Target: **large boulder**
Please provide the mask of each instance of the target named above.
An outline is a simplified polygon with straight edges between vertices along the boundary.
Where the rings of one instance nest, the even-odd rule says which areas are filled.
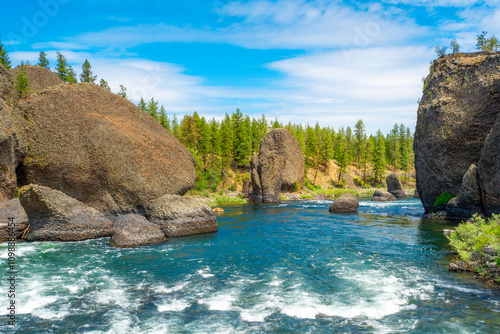
[[[30,229],[26,239],[30,241],[78,241],[103,237],[110,236],[113,231],[111,222],[100,212],[57,190],[37,185],[29,185],[21,188],[20,193],[20,201],[29,219]]]
[[[388,187],[388,192],[395,196],[397,198],[406,198],[406,194],[403,187],[402,183],[398,175],[394,173],[388,175],[386,179],[387,189]]]
[[[14,128],[14,122],[12,118],[12,110],[8,108],[4,100],[0,99],[0,202],[6,201],[12,199],[14,196],[17,182],[15,169],[18,162],[17,148],[18,144],[17,137]]]
[[[27,65],[23,65],[29,79],[29,93],[32,94],[53,86],[65,83],[55,73],[48,69],[40,66]],[[10,70],[11,75],[14,81],[22,67],[19,66]]]
[[[12,78],[9,72],[4,66],[5,65],[0,64],[0,101],[2,98],[6,102],[9,107],[13,104],[14,90],[14,86]]]
[[[0,203],[0,240],[10,239],[12,230],[15,238],[20,238],[25,231],[29,225],[28,217],[19,200],[20,199],[15,198],[15,199]]]
[[[297,184],[301,188],[304,178],[304,164],[302,152],[299,143],[287,129],[272,129],[265,135],[260,144],[259,155],[251,161],[251,171],[254,201],[259,202],[279,202],[281,198],[281,192],[291,192]]]
[[[376,190],[371,200],[372,201],[384,202],[393,201],[397,201],[397,198],[392,194],[388,192],[381,190]]]
[[[166,237],[176,237],[215,232],[218,230],[217,221],[214,211],[206,204],[196,198],[186,197],[175,195],[166,195],[153,201],[146,206],[146,214],[149,221],[160,226]]]
[[[476,165],[472,164],[464,176],[459,196],[449,201],[446,206],[447,216],[450,218],[467,218],[472,216],[476,213],[482,213],[483,209],[480,189],[478,179],[478,174]]]
[[[342,195],[332,203],[329,209],[330,212],[337,213],[356,213],[359,207],[359,203],[358,199],[354,195],[350,193],[347,193]]]
[[[178,140],[151,117],[129,101],[94,84],[93,83],[56,85],[48,88],[21,101],[19,107],[24,119],[24,127],[19,136],[27,152],[26,156],[18,167],[18,184],[37,184],[56,189],[104,213],[143,213],[147,203],[166,194],[183,194],[192,187],[196,175],[194,158]]]
[[[488,215],[496,214],[500,214],[500,117],[499,115],[494,126],[486,139],[481,153],[481,157],[478,164],[478,169],[479,185],[481,190],[482,200],[482,204],[484,209],[484,213]],[[498,99],[500,100],[500,91],[497,91],[498,95]]]
[[[426,212],[432,212],[440,209],[433,206],[436,199],[445,191],[451,194],[458,194],[461,188],[463,177],[473,163],[479,168],[479,183],[487,189],[483,194],[491,204],[489,211],[493,212],[497,204],[494,199],[500,188],[494,185],[499,175],[494,166],[498,161],[498,149],[493,138],[489,140],[488,148],[484,148],[486,138],[491,131],[500,113],[500,70],[500,53],[474,53],[439,57],[431,66],[431,72],[425,81],[423,95],[420,102],[414,143],[417,189]]]
[[[114,247],[123,248],[134,247],[159,243],[166,241],[166,237],[159,226],[150,222],[143,216],[135,214],[129,214],[118,217],[113,223],[113,233],[110,242]]]

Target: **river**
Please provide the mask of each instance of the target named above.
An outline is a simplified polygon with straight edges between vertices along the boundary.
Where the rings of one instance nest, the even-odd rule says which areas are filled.
[[[391,203],[360,202],[359,214],[332,214],[328,212],[329,201],[286,202],[279,204],[251,204],[225,207],[225,214],[218,217],[219,232],[214,234],[172,239],[163,244],[131,249],[115,249],[109,245],[109,238],[75,243],[18,243],[17,255],[18,279],[16,283],[17,323],[15,327],[8,326],[5,315],[0,326],[0,332],[32,333],[500,333],[500,292],[466,274],[451,273],[446,269],[451,258],[447,241],[441,230],[451,226],[420,218],[424,210],[418,200],[410,199]],[[0,258],[7,264],[7,246],[4,242],[0,247]],[[8,301],[6,293],[1,293],[0,304],[6,309]],[[7,290],[7,280],[2,280],[2,289]]]

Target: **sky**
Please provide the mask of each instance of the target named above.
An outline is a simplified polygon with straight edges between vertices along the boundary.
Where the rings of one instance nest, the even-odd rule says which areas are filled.
[[[363,120],[369,134],[381,129],[385,134],[397,123],[403,123],[413,130],[416,123],[418,101],[422,94],[422,78],[428,74],[430,61],[436,58],[435,46],[448,46],[454,37],[464,52],[474,52],[476,36],[486,30],[489,36],[500,36],[500,0],[413,0],[349,1],[305,0],[183,0],[155,1],[105,0],[24,0],[3,2],[0,26],[0,38],[15,66],[26,60],[35,65],[40,52],[46,51],[53,70],[58,51],[64,54],[79,76],[84,59],[88,59],[95,75],[106,80],[115,93],[123,83],[132,102],[137,103],[141,97],[160,101],[170,117],[175,113],[178,118],[196,111],[207,119],[221,119],[238,108],[245,114],[258,119],[264,113],[269,121],[277,117],[279,121],[335,127],[353,126],[359,118]]]

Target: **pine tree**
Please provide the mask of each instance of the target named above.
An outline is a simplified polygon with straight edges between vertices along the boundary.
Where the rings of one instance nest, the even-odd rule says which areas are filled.
[[[45,52],[43,51],[41,52],[40,52],[37,65],[45,68],[50,69],[49,62],[49,61]]]
[[[364,145],[363,141],[365,137],[365,128],[364,124],[362,120],[358,120],[355,126],[354,134],[354,138],[355,156],[357,164],[357,169],[359,172],[359,166],[363,149],[367,146],[365,145]]]
[[[331,134],[332,135],[330,128],[322,128],[321,131],[321,163],[325,166],[327,165],[329,161],[333,158],[333,150]]]
[[[181,143],[189,149],[193,150],[197,150],[199,139],[199,135],[197,125],[197,121],[194,117],[189,115],[185,115],[181,123],[180,128],[180,139]]]
[[[385,141],[382,133],[379,129],[375,138],[374,139],[374,145],[372,155],[373,175],[374,179],[380,183],[382,181],[382,177],[384,173],[386,165],[385,156],[386,156],[385,149]]]
[[[223,166],[229,166],[232,159],[233,141],[233,128],[231,119],[227,113],[226,113],[225,117],[221,124],[220,130],[221,138],[221,150],[222,160]]]
[[[336,160],[339,167],[338,183],[339,182],[341,181],[341,175],[342,173],[346,173],[348,164],[349,164],[348,159],[348,153],[346,145],[346,142],[342,141],[338,143],[338,147],[337,158]]]
[[[144,97],[141,97],[139,103],[137,105],[140,109],[146,112],[147,112],[147,106],[144,99],[142,98]]]
[[[23,98],[29,95],[30,85],[29,79],[28,75],[24,66],[22,65],[16,77],[15,82],[14,89],[18,92],[18,96],[19,98]]]
[[[159,106],[159,102],[154,100],[153,96],[150,101],[148,103],[146,108],[146,112],[152,117],[156,120],[158,121],[159,117],[158,111],[159,109],[158,104]]]
[[[59,52],[57,52],[57,58],[56,73],[63,82],[70,83],[75,83],[77,82],[76,78],[76,74],[72,68],[68,63],[66,57]]]
[[[86,58],[82,66],[82,72],[80,76],[80,81],[83,82],[91,83],[95,83],[97,76],[94,76],[91,69],[91,66],[87,59]]]
[[[399,162],[400,154],[400,146],[399,127],[396,123],[393,128],[389,134],[388,133],[386,142],[387,146],[387,156],[389,164],[393,166],[393,171],[396,171],[397,163]]]
[[[124,85],[120,84],[119,87],[120,87],[120,91],[116,94],[128,100],[127,91],[126,87]]]
[[[12,64],[6,50],[5,50],[2,42],[0,40],[0,64],[4,65],[7,70],[10,70],[12,65]]]
[[[171,130],[170,121],[167,115],[165,108],[162,105],[160,108],[159,119],[159,121],[160,125],[161,125],[170,132]]]
[[[241,163],[246,161],[249,156],[251,156],[252,152],[251,128],[251,122],[249,116],[247,116],[242,120],[239,131],[237,133],[239,137],[240,145],[236,149],[236,155],[235,160]]]
[[[111,88],[109,86],[107,81],[103,79],[101,79],[99,84],[100,86],[101,87],[109,91],[111,91]]]
[[[175,113],[173,114],[172,125],[172,133],[179,141],[180,139],[180,127],[178,121],[178,119]]]
[[[305,136],[305,162],[306,168],[313,167],[317,165],[317,159],[319,156],[318,140],[316,132],[311,126],[307,125]]]

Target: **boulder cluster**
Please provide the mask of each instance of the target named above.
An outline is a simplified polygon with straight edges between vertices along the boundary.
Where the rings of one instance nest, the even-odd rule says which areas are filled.
[[[427,213],[444,212],[448,218],[467,219],[477,212],[487,215],[500,214],[500,70],[500,53],[480,52],[476,53],[443,56],[433,62],[429,76],[425,79],[423,96],[419,106],[414,146],[418,193]],[[453,197],[450,201],[442,200],[448,196]]]
[[[51,240],[70,241],[112,236],[112,244],[124,247],[164,241],[166,237],[217,231],[217,223],[213,210],[194,199],[181,197],[192,187],[196,176],[195,160],[186,148],[169,132],[131,102],[92,83],[65,84],[51,71],[42,67],[25,65],[30,84],[29,95],[22,98],[14,88],[14,80],[20,68],[9,71],[0,64],[0,200],[1,224],[6,223],[3,216],[16,217],[17,229],[25,231],[29,220],[29,231],[26,240]],[[19,188],[19,200],[13,198]]]

